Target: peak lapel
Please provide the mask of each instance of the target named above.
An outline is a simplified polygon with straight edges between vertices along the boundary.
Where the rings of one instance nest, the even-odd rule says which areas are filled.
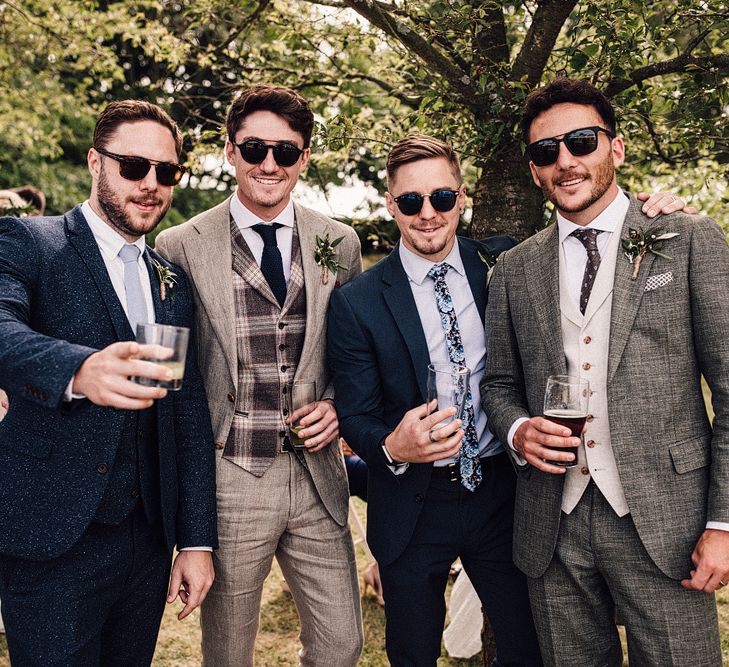
[[[113,287],[100,250],[79,206],[77,206],[65,216],[66,231],[69,242],[77,251],[82,261],[91,275],[100,293],[102,302],[108,313],[118,340],[133,340],[135,336],[122,305]]]

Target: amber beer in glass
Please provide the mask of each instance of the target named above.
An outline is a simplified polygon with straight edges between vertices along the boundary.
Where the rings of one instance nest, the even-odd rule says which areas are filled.
[[[590,392],[588,381],[577,377],[562,375],[548,377],[545,393],[543,416],[550,421],[570,429],[573,437],[582,438],[582,433],[588,413],[589,396]],[[566,447],[558,450],[574,453],[574,461],[565,461],[545,460],[550,464],[568,468],[576,466],[579,447]]]

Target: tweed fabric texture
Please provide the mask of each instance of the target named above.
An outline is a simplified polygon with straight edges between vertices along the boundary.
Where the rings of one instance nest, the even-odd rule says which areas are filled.
[[[251,286],[245,276],[247,272],[260,270],[236,224],[231,219],[232,249],[232,269],[238,355],[238,390],[234,415],[225,448],[225,457],[259,477],[264,474],[278,454],[284,437],[287,432],[283,412],[286,407],[286,394],[292,384],[303,346],[306,323],[306,301],[300,248],[296,228],[293,237],[291,270],[287,294],[283,307],[279,306],[273,294],[265,294]]]
[[[444,277],[451,267],[446,263],[434,265],[427,274],[434,281],[436,300],[445,337],[449,356],[451,363],[455,365],[465,365],[465,354],[459,326],[450,292]],[[479,447],[478,437],[476,433],[472,394],[469,388],[465,400],[463,422],[464,436],[460,454],[459,465],[461,476],[461,484],[470,491],[474,491],[480,483],[482,479],[481,465],[478,457]]]
[[[587,252],[587,260],[581,287],[580,302],[580,312],[584,315],[601,261],[601,257],[597,245],[597,236],[602,230],[590,228],[588,229],[579,229],[572,232],[571,235],[577,238],[583,245]]]

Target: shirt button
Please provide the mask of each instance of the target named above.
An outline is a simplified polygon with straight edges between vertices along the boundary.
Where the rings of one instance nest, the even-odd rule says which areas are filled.
[[[228,393],[227,397],[230,402],[234,402],[235,400],[235,393],[231,392],[229,393]]]
[[[591,364],[588,362],[584,362],[582,365],[582,369],[586,371],[591,369]]]
[[[589,423],[590,423],[594,420],[594,416],[590,414],[586,417],[586,421]]]
[[[581,473],[584,475],[588,475],[589,473],[589,469],[586,467],[582,467],[581,469]]]
[[[584,343],[586,344],[590,344],[592,339],[591,338],[590,336],[586,336],[583,340]]]
[[[101,474],[106,474],[108,471],[108,465],[104,463],[99,463],[96,468],[98,473]]]
[[[587,440],[586,446],[589,448],[593,448],[596,444],[594,440],[589,440],[588,442]]]

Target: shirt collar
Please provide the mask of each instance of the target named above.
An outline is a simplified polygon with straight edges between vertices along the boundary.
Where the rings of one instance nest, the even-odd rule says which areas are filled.
[[[421,257],[407,248],[400,241],[399,248],[399,256],[406,274],[411,281],[419,285],[421,285],[427,277],[428,272],[436,263],[428,259]],[[459,244],[457,238],[450,253],[438,264],[446,263],[459,274],[465,275],[465,270],[460,253]]]
[[[617,195],[609,205],[595,218],[587,225],[583,227],[572,222],[563,217],[558,211],[557,214],[557,221],[559,233],[559,240],[561,245],[568,238],[573,231],[583,228],[592,228],[607,232],[614,232],[619,230],[624,220],[629,207],[629,199],[619,187]]]
[[[231,216],[241,230],[251,227],[262,222],[262,220],[247,208],[240,200],[237,193],[232,197],[230,207]],[[290,228],[294,228],[295,215],[293,202],[290,197],[285,208],[270,222],[274,222]]]
[[[115,259],[118,255],[122,247],[129,242],[108,224],[101,219],[92,208],[88,200],[85,200],[81,206],[81,210],[101,251],[110,259]],[[132,243],[140,249],[140,258],[145,250],[145,237],[143,236]]]

